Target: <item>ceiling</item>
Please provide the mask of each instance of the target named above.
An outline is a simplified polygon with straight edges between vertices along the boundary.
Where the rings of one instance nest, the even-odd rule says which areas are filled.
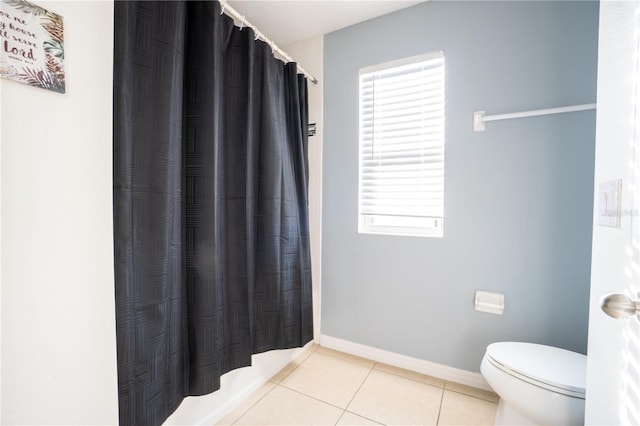
[[[319,35],[328,33],[343,28],[420,3],[426,0],[327,0],[321,1],[309,0],[228,0],[227,4],[245,17],[247,21],[254,25],[267,37],[281,47]]]

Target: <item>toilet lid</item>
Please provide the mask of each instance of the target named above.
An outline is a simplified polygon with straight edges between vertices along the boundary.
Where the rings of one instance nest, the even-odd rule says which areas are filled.
[[[512,375],[535,385],[563,394],[584,399],[586,378],[586,356],[581,354],[558,348],[538,344],[515,342],[501,342],[490,344],[487,348],[486,354],[493,365]]]

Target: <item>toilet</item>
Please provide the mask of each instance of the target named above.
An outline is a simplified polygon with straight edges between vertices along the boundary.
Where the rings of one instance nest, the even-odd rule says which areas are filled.
[[[500,397],[495,421],[495,425],[584,425],[584,416],[586,369],[586,356],[563,349],[537,344],[517,342],[501,342],[488,345],[481,366],[481,372],[488,383]]]

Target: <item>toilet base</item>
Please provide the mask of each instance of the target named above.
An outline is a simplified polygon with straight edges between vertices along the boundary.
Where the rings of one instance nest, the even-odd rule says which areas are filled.
[[[534,426],[539,424],[522,414],[501,398],[499,401],[494,425],[507,426],[519,425],[526,426]]]

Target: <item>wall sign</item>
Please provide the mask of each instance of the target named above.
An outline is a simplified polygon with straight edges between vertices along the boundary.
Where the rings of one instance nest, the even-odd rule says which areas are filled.
[[[0,76],[3,78],[54,91],[61,93],[65,92],[63,17],[25,0],[1,0],[0,6]]]

